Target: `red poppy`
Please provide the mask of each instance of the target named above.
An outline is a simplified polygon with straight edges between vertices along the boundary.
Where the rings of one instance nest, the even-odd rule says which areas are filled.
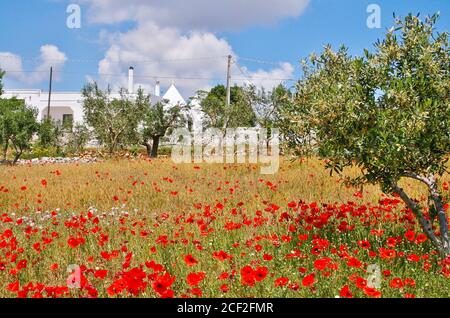
[[[202,297],[203,294],[201,289],[197,288],[192,288],[190,292],[194,295],[198,297]]]
[[[404,285],[412,287],[415,287],[416,285],[416,284],[414,280],[415,279],[409,278],[405,278],[404,281]]]
[[[411,262],[419,262],[420,260],[420,256],[419,256],[415,254],[411,254],[407,256],[407,260]]]
[[[288,207],[292,209],[296,209],[297,207],[297,203],[294,201],[288,203]]]
[[[214,252],[213,255],[214,258],[220,261],[224,261],[228,259],[229,259],[233,258],[225,252],[224,251],[220,251],[218,252]]]
[[[285,277],[280,277],[275,280],[275,287],[280,287],[285,286],[289,283],[289,279]]]
[[[425,234],[421,233],[417,235],[416,239],[416,243],[420,244],[426,242],[427,240],[427,236]]]
[[[184,260],[186,264],[186,265],[190,266],[194,266],[199,263],[198,262],[191,254],[185,256]]]
[[[364,292],[368,297],[372,297],[376,298],[381,297],[381,292],[373,288],[366,287],[364,290]]]
[[[16,292],[18,291],[20,286],[19,285],[19,281],[14,281],[16,282],[11,283],[8,285],[7,290],[12,292]]]
[[[299,236],[298,234],[298,238],[300,241],[304,241],[308,240],[309,237],[308,234],[300,234]]]
[[[206,276],[206,273],[204,272],[201,272],[197,273],[190,273],[187,277],[187,281],[190,286],[198,286],[201,282]]]
[[[17,267],[18,270],[23,269],[27,267],[27,262],[26,260],[22,260],[18,262]]]
[[[332,261],[331,258],[326,257],[319,259],[315,261],[314,262],[314,268],[320,271],[324,270],[331,261]]]
[[[389,285],[391,288],[395,288],[399,289],[403,288],[403,282],[401,278],[395,277],[397,278],[393,278],[390,282]]]
[[[308,287],[314,284],[315,280],[315,274],[313,273],[309,275],[307,275],[307,276],[303,278],[302,283],[302,284],[304,287]]]
[[[344,286],[340,291],[340,297],[347,298],[353,298],[353,294],[352,294],[348,285]]]
[[[229,290],[229,286],[228,288],[227,284],[223,284],[220,288],[220,289],[223,293],[227,293]]]
[[[68,241],[68,245],[72,248],[74,248],[74,249],[81,245],[85,243],[85,239],[81,237],[79,238],[70,237]]]
[[[367,280],[363,278],[359,277],[357,277],[355,283],[356,287],[360,289],[364,289],[367,285]]]
[[[249,286],[253,287],[254,286],[256,281],[254,275],[254,271],[252,267],[250,266],[246,266],[241,269],[241,273],[242,283],[244,286]]]
[[[158,264],[153,261],[149,262],[145,262],[146,267],[153,270],[154,274],[155,273],[163,272],[164,270],[164,266],[160,264]]]
[[[380,257],[383,259],[392,259],[396,257],[396,251],[394,250],[382,248],[379,249]]]
[[[256,281],[259,282],[263,280],[267,277],[268,273],[269,272],[267,267],[257,267],[253,274]]]
[[[363,265],[362,264],[357,258],[351,257],[347,262],[347,266],[352,267],[359,268]]]
[[[411,242],[414,241],[415,236],[415,232],[411,230],[408,230],[405,234],[405,238],[409,241]]]
[[[387,245],[390,247],[395,247],[397,244],[397,239],[393,237],[391,237],[387,239]]]
[[[108,274],[108,270],[97,270],[96,272],[95,270],[94,276],[95,278],[103,280],[107,275]]]
[[[224,280],[229,278],[229,274],[228,272],[224,272],[217,278],[220,280]]]
[[[172,298],[167,296],[173,296],[173,292],[169,291],[170,286],[171,287],[174,282],[176,278],[167,273],[163,274],[165,275],[159,276],[158,276],[156,280],[152,283],[152,287],[154,291],[160,295],[160,297],[165,298]]]
[[[369,249],[371,246],[370,242],[366,240],[360,240],[359,242],[358,240],[358,244],[361,248],[365,249]]]

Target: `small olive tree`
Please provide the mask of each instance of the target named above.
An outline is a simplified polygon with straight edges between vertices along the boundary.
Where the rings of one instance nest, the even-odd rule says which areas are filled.
[[[123,90],[120,91],[120,98],[114,98],[109,88],[105,91],[100,89],[96,83],[87,84],[82,90],[83,98],[83,108],[85,121],[88,126],[92,127],[94,135],[101,144],[106,146],[111,156],[120,148],[132,144],[136,144],[139,139],[138,130],[138,126],[142,119],[146,108],[149,103],[149,97],[144,95],[143,89],[139,89],[135,97],[131,97]]]
[[[63,144],[63,140],[65,133],[61,123],[54,120],[50,118],[45,118],[40,124],[37,132],[38,136],[38,145],[44,148],[48,148],[53,147],[57,149],[57,153],[60,153]]]
[[[227,106],[226,99],[226,88],[222,85],[218,85],[209,91],[198,91],[198,97],[202,111],[205,116],[205,124],[209,127],[220,129],[225,132],[227,128],[254,127],[256,124],[256,116],[252,106],[250,97],[242,87],[236,86],[231,87],[230,94],[230,104]]]
[[[450,245],[448,233],[448,217],[445,210],[446,199],[440,189],[438,179],[445,174],[450,150],[450,58],[447,32],[437,34],[433,29],[437,19],[437,15],[420,20],[418,16],[409,15],[404,20],[396,19],[395,27],[389,30],[384,40],[377,42],[373,54],[366,50],[363,57],[351,57],[344,47],[335,52],[328,46],[320,56],[311,56],[310,61],[304,61],[305,76],[298,84],[298,93],[294,104],[284,108],[284,115],[290,123],[286,128],[289,144],[301,154],[314,152],[324,158],[329,159],[328,168],[341,174],[346,167],[355,166],[361,168],[361,176],[346,180],[354,185],[366,183],[380,184],[385,193],[397,193],[412,211],[430,240],[444,257],[450,254]],[[425,184],[429,192],[429,203],[426,208],[413,199],[399,184],[400,178],[412,178]],[[434,223],[437,218],[440,230],[435,232]]]
[[[67,138],[66,151],[74,154],[78,154],[85,150],[86,145],[88,144],[91,138],[91,133],[89,129],[83,124],[77,122],[73,128],[68,134]]]
[[[154,105],[148,104],[145,114],[143,118],[142,141],[143,145],[146,147],[148,156],[152,158],[157,158],[161,139],[172,129],[179,127],[184,124],[184,119],[182,111],[183,107],[179,105],[176,105],[172,107],[169,106],[167,101],[163,100]]]
[[[8,152],[11,147],[14,151],[14,156],[11,163],[16,164],[25,150],[30,149],[31,143],[33,136],[38,130],[38,124],[36,120],[37,114],[37,110],[26,105],[24,101],[13,98],[11,99],[0,99],[0,144],[2,151],[2,162],[9,163],[8,158]]]
[[[272,130],[283,127],[283,117],[281,111],[287,107],[287,104],[291,103],[293,95],[291,91],[281,84],[268,91],[262,87],[258,89],[255,85],[244,85],[243,90],[249,101],[256,117],[256,124],[260,127],[267,129],[267,138],[266,145],[269,149],[272,137],[273,137]]]

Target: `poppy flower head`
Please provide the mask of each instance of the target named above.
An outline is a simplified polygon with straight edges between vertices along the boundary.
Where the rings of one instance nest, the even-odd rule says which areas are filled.
[[[198,262],[193,256],[189,254],[184,257],[184,261],[186,264],[186,265],[191,267],[196,265],[197,263],[198,265]]]

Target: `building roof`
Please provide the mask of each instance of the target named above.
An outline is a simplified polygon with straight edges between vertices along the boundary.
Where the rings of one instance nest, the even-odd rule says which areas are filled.
[[[186,102],[177,89],[173,83],[161,99],[165,100],[169,100],[171,106],[174,106],[178,104],[185,105],[186,105]]]

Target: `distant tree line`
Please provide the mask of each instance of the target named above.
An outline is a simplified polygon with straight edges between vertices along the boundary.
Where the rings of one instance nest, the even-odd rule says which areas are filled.
[[[45,149],[53,149],[55,154],[73,153],[82,152],[89,141],[94,140],[112,156],[120,150],[132,147],[145,147],[148,156],[154,158],[158,157],[160,147],[164,139],[176,128],[189,126],[193,119],[189,117],[189,105],[169,105],[169,101],[162,100],[152,103],[151,97],[140,88],[132,98],[123,88],[119,93],[119,97],[113,97],[111,88],[101,90],[96,83],[89,83],[82,90],[83,101],[84,123],[75,123],[75,125],[64,125],[49,118],[44,118],[41,122],[37,122],[37,111],[31,106],[26,105],[23,100],[11,99],[0,99],[0,144],[2,148],[2,161],[15,164],[23,153],[32,149],[37,153],[45,153]],[[208,91],[198,91],[196,98],[200,104],[204,117],[204,128],[218,128],[224,131],[229,128],[262,126],[268,128],[276,126],[279,119],[280,109],[290,92],[281,85],[269,92],[251,85],[240,87],[235,85],[231,89],[231,104],[226,104],[226,90],[223,85],[219,85]],[[3,75],[3,71],[0,75],[0,84]],[[12,158],[8,160],[10,153]]]

